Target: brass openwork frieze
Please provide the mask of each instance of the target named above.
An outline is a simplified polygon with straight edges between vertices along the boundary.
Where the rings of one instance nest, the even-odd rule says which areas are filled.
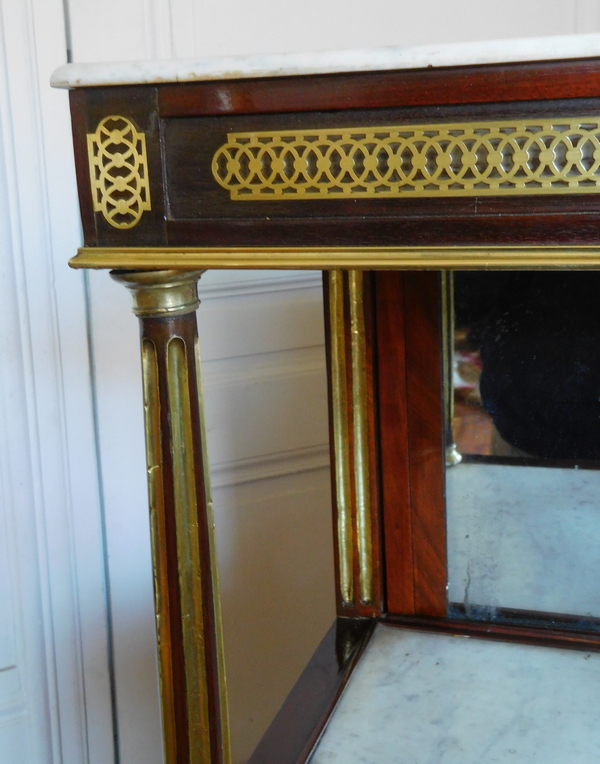
[[[137,130],[132,122],[125,117],[113,115],[105,118],[100,122],[95,132],[87,135],[88,157],[94,212],[101,212],[106,221],[112,226],[119,229],[129,229],[137,225],[144,211],[151,209],[145,135]]]
[[[440,197],[600,193],[600,116],[574,119],[538,120],[370,127],[231,133],[213,157],[212,170],[215,180],[229,192],[232,200],[263,201],[392,197]]]

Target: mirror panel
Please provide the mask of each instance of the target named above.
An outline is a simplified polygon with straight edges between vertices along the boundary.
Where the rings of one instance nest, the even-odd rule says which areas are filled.
[[[448,281],[444,306],[446,322],[447,469],[446,482],[449,616],[485,620],[506,619],[559,621],[583,628],[600,627],[600,274],[596,272],[533,271],[487,272],[456,272]]]

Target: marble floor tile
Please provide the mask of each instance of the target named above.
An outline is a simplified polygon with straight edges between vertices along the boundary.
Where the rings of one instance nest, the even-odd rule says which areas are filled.
[[[593,764],[600,759],[600,654],[526,646],[379,626],[354,674],[312,758],[311,764],[554,764]]]

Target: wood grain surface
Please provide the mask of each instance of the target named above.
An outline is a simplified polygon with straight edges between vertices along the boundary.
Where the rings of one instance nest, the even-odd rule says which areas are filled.
[[[375,621],[370,619],[358,619],[338,618],[326,635],[249,760],[247,764],[304,764],[308,759],[375,628]]]
[[[594,59],[576,61],[505,64],[360,73],[321,75],[165,85],[159,87],[159,106],[161,117],[237,114],[259,114],[353,109],[379,109],[402,105],[413,106],[515,102],[571,98],[600,98],[600,62]]]

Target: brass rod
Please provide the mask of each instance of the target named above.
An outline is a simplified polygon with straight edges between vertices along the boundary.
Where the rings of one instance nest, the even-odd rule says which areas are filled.
[[[387,269],[506,269],[561,268],[600,269],[600,245],[572,246],[553,246],[498,246],[466,247],[462,246],[418,247],[298,247],[281,248],[257,247],[222,248],[218,247],[121,247],[117,248],[83,247],[69,263],[73,268],[109,268],[143,270],[175,268],[179,271],[210,268],[215,269],[366,269],[370,270]]]
[[[349,276],[350,327],[351,337],[352,394],[353,437],[354,451],[354,478],[356,501],[356,516],[360,598],[362,604],[370,604],[373,599],[373,555],[370,498],[370,482],[368,424],[367,369],[363,289],[363,275],[361,271],[351,270]]]
[[[199,537],[198,507],[194,471],[194,444],[192,428],[190,393],[185,342],[181,338],[175,337],[169,341],[167,349],[167,369],[170,417],[172,434],[173,481],[180,591],[189,739],[189,764],[206,764],[211,761],[209,726],[209,712],[204,631],[202,582]]]
[[[145,422],[150,522],[153,559],[155,610],[158,657],[165,764],[178,764],[175,728],[174,691],[171,650],[170,612],[168,590],[168,572],[165,519],[164,483],[161,435],[158,360],[155,344],[147,339],[142,339],[142,360]]]
[[[454,351],[454,310],[453,275],[452,271],[441,272],[441,313],[442,335],[442,355],[444,416],[445,462],[447,468],[459,464],[462,458],[457,449],[454,439],[454,398],[453,375]]]
[[[334,466],[337,502],[337,525],[340,593],[343,604],[352,604],[354,596],[353,573],[353,545],[349,437],[348,427],[345,332],[343,289],[343,275],[341,271],[332,271],[329,278],[329,307],[331,338],[331,372],[333,432],[335,462]]]

